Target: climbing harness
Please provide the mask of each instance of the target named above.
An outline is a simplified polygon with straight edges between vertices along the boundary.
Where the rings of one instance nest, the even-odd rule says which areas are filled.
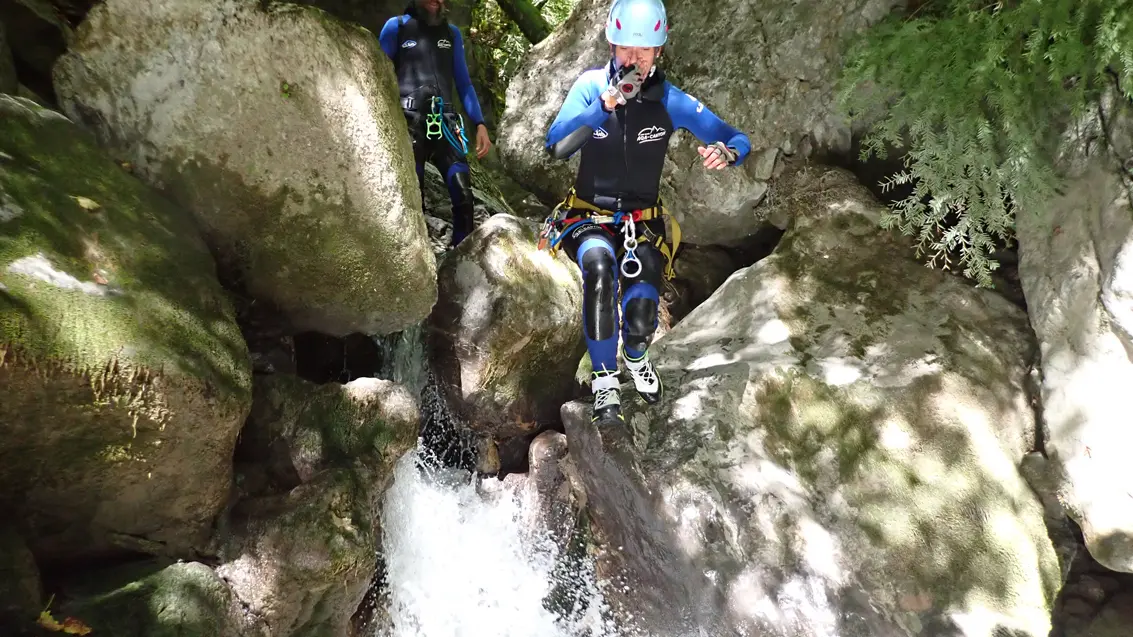
[[[556,206],[544,221],[544,226],[540,234],[538,249],[547,249],[553,256],[567,232],[579,228],[577,224],[620,227],[625,251],[620,267],[622,273],[628,278],[635,278],[641,273],[642,265],[635,252],[638,245],[637,223],[662,217],[666,224],[665,236],[657,236],[653,244],[666,259],[664,274],[665,280],[672,280],[675,275],[673,261],[680,244],[681,232],[678,222],[668,212],[660,200],[657,206],[631,211],[609,211],[593,205],[577,197],[573,187],[565,199]],[[586,213],[580,216],[569,218],[564,217],[570,210],[580,210]],[[671,244],[665,241],[667,236]]]
[[[463,117],[457,113],[452,114],[459,122],[450,126],[445,117],[443,97],[433,96],[430,103],[430,111],[426,116],[426,138],[432,140],[444,137],[456,150],[465,155],[468,153],[468,141],[464,132]],[[454,134],[453,128],[457,129]]]

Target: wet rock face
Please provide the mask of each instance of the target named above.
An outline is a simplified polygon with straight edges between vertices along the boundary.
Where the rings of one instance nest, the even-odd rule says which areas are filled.
[[[350,333],[381,334],[399,331],[426,317],[436,300],[435,260],[429,249],[409,140],[390,63],[372,33],[340,22],[318,9],[293,5],[263,5],[255,0],[232,0],[219,9],[211,0],[137,2],[110,0],[92,9],[70,49],[54,66],[54,83],[64,112],[96,133],[102,142],[132,164],[138,174],[193,212],[227,277],[237,280],[250,295],[277,305],[295,331],[312,330],[340,337]]]
[[[1043,507],[1016,468],[1034,444],[1035,422],[1025,389],[1028,361],[1035,355],[1023,313],[1008,301],[918,264],[905,239],[878,229],[878,202],[845,171],[814,167],[784,176],[780,187],[789,190],[791,226],[772,255],[736,274],[650,348],[668,393],[660,405],[646,408],[627,388],[626,428],[593,429],[586,406],[571,403],[563,408],[564,423],[596,523],[621,551],[615,556],[635,596],[624,601],[637,615],[721,634],[731,630],[768,635],[835,634],[847,637],[931,635],[992,637],[1005,629],[1030,637],[1046,637],[1050,630],[1050,604],[1061,583],[1058,560],[1044,524]]]
[[[578,497],[582,491],[572,490],[573,462],[569,457],[566,435],[552,431],[547,431],[535,438],[528,448],[528,471],[523,474],[512,474],[504,478],[504,482],[523,502],[521,509],[532,517],[522,522],[525,527],[545,530],[561,556],[567,552],[583,504]]]

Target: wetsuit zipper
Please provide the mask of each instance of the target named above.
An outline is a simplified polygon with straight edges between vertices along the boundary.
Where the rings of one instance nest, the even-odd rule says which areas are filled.
[[[621,212],[620,208],[626,194],[625,189],[626,185],[629,181],[628,156],[628,125],[629,103],[628,100],[623,110],[623,115],[621,128],[623,132],[623,144],[622,148],[623,160],[623,176],[619,183],[618,198],[618,210],[615,212]]]
[[[430,57],[430,66],[433,72],[434,84],[436,91],[442,95],[444,94],[439,76],[439,70],[438,65],[441,54],[440,42],[443,38],[440,36],[439,29],[431,25],[428,26],[433,42],[433,51]]]

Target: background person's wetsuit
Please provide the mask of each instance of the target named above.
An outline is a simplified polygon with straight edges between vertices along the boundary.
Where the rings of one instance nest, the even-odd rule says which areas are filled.
[[[457,123],[451,89],[454,83],[468,118],[465,136],[474,141],[477,127],[484,122],[479,101],[472,84],[465,57],[465,50],[459,29],[442,19],[432,25],[411,1],[404,14],[389,19],[382,28],[379,38],[381,48],[392,60],[396,71],[402,104],[408,124],[422,196],[424,189],[424,166],[426,161],[433,163],[445,180],[452,204],[453,230],[451,245],[455,246],[473,231],[473,199],[469,167],[464,155],[442,136],[437,139],[426,139],[426,120],[434,95],[443,98],[447,121],[454,131]]]
[[[581,161],[574,185],[576,196],[604,210],[629,212],[658,205],[660,180],[669,139],[676,128],[689,130],[705,144],[723,142],[737,154],[736,165],[741,164],[750,152],[749,138],[707,109],[702,103],[669,83],[659,69],[646,79],[638,96],[612,112],[605,111],[601,96],[616,71],[613,60],[606,68],[586,71],[575,81],[547,134],[546,149],[557,159],[566,159],[582,148]],[[618,266],[623,252],[621,235],[591,223],[568,231],[561,244],[583,272],[583,324],[593,370],[617,370],[618,287],[627,283]],[[639,239],[636,252],[643,269],[622,294],[621,312],[625,318],[621,330],[626,355],[635,359],[643,356],[655,331],[664,258],[651,242]],[[663,218],[637,225],[639,234],[662,236],[665,230]],[[572,210],[567,217],[582,215],[585,211]]]

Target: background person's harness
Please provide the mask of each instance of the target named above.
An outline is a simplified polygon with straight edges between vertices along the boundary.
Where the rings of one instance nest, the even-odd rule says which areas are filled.
[[[451,108],[446,109],[443,96],[431,96],[429,100],[430,104],[428,112],[424,114],[425,132],[426,139],[433,140],[444,138],[462,155],[467,155],[469,151],[463,116]],[[416,100],[412,95],[402,99],[403,110],[414,115],[414,122],[419,122],[422,115],[416,108]]]

